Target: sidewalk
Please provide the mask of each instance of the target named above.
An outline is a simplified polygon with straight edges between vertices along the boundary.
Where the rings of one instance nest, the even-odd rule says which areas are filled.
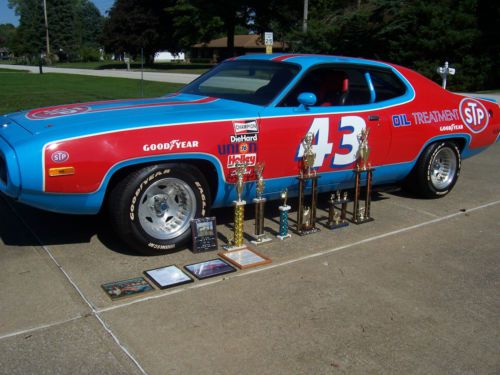
[[[104,77],[110,77],[136,79],[141,79],[141,71],[114,70],[110,69],[97,70],[85,69],[61,68],[49,67],[43,66],[43,73],[58,73],[84,75]],[[186,84],[192,81],[200,75],[194,74],[168,73],[158,72],[143,72],[143,76],[144,80],[151,81]],[[0,64],[0,68],[5,69],[10,69],[28,71],[35,73],[39,72],[39,66]]]

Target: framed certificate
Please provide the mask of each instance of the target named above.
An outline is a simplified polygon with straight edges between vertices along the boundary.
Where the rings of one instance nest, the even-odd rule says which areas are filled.
[[[154,288],[142,277],[135,278],[103,284],[101,286],[106,293],[112,300],[116,300],[128,297],[147,292],[154,291]]]
[[[222,258],[237,266],[238,268],[243,269],[259,266],[264,264],[271,263],[271,259],[261,254],[247,248],[243,248],[245,249],[240,249],[231,251],[223,252],[218,253]]]
[[[164,289],[180,285],[187,283],[193,282],[193,279],[176,266],[174,265],[171,265],[163,267],[144,271],[144,274],[156,285],[161,289]]]
[[[223,260],[218,258],[203,262],[190,264],[183,267],[192,274],[198,279],[203,279],[221,275],[236,271],[236,269],[232,266]]]

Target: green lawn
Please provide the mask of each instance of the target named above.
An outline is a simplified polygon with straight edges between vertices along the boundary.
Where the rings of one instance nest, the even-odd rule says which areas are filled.
[[[55,105],[89,101],[128,98],[141,98],[141,84],[140,80],[72,75],[47,73],[42,75],[16,71],[5,72],[0,70],[0,113],[7,113],[19,110]],[[184,85],[144,81],[144,97],[156,97],[176,91]]]

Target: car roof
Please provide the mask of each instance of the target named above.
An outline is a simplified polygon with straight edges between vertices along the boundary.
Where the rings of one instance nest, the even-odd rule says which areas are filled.
[[[254,54],[244,55],[229,59],[225,61],[242,60],[259,60],[264,61],[287,62],[298,64],[305,68],[319,64],[329,64],[327,63],[337,64],[341,63],[352,64],[385,68],[395,68],[392,64],[360,58],[356,58],[330,55],[308,54],[296,54],[276,53],[274,54]]]

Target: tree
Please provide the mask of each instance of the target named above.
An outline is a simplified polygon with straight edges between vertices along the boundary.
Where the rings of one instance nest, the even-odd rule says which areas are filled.
[[[128,53],[134,56],[140,55],[141,47],[144,51],[144,55],[148,64],[153,61],[155,52],[165,49],[169,46],[170,35],[172,34],[172,23],[165,9],[170,5],[167,0],[117,0],[109,12],[109,16],[104,25],[102,41],[107,50],[120,54],[124,53]]]
[[[90,0],[81,0],[77,9],[76,17],[77,21],[77,30],[79,45],[82,47],[91,47],[98,48],[100,44],[99,43],[101,36],[104,19],[101,15],[97,7]]]
[[[10,24],[0,24],[0,47],[6,47],[10,50],[12,50],[13,45],[16,32],[16,29],[14,25]]]
[[[16,13],[20,17],[19,24],[14,40],[13,51],[18,56],[24,55],[29,60],[33,60],[38,59],[40,54],[45,50],[45,31],[43,13],[42,2],[35,0],[9,0],[9,7],[14,8]]]

